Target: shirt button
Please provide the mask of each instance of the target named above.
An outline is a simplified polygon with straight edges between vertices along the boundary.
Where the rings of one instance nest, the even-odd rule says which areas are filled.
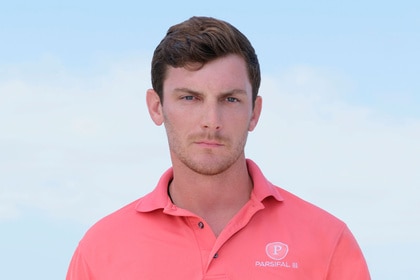
[[[218,258],[218,253],[215,253],[213,257],[214,258]]]
[[[198,227],[201,229],[205,228],[204,227],[204,223],[200,221],[198,224]]]

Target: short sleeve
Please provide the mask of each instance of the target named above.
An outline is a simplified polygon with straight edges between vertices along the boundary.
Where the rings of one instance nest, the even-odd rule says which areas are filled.
[[[83,257],[80,248],[81,247],[77,247],[75,253],[74,253],[69,266],[67,273],[66,280],[92,280],[94,279],[90,272],[89,268],[87,263]]]
[[[327,276],[327,280],[371,280],[366,261],[360,248],[356,240],[353,235],[347,227],[345,227],[340,238],[339,239],[334,252],[331,259]]]

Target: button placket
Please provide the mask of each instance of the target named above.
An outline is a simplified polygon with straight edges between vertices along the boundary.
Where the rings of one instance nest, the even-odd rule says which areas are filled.
[[[186,218],[193,233],[195,238],[194,238],[197,243],[197,248],[199,251],[201,258],[203,269],[205,272],[207,269],[209,259],[213,259],[214,253],[212,253],[212,249],[216,240],[216,238],[210,227],[208,227],[205,221],[201,217],[195,216],[191,216]]]

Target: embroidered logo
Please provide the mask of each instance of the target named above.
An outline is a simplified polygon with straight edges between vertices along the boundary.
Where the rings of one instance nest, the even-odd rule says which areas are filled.
[[[287,259],[286,256],[288,255],[289,249],[288,245],[284,243],[280,242],[271,242],[266,245],[265,250],[266,254],[270,259],[265,258],[265,259],[256,260],[254,265],[260,269],[299,269],[299,265],[297,261],[290,259],[290,255]]]
[[[281,242],[273,242],[266,245],[266,252],[267,256],[274,260],[281,260],[287,256],[288,250],[288,245]]]

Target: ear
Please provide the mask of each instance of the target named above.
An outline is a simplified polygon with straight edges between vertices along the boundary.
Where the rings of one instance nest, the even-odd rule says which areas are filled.
[[[159,95],[152,89],[148,89],[146,95],[146,101],[148,109],[150,116],[155,124],[159,126],[162,125],[162,124],[164,120],[162,108],[162,104]]]
[[[255,101],[253,110],[249,126],[248,130],[251,131],[253,131],[257,125],[262,109],[262,98],[261,96],[257,96]]]

